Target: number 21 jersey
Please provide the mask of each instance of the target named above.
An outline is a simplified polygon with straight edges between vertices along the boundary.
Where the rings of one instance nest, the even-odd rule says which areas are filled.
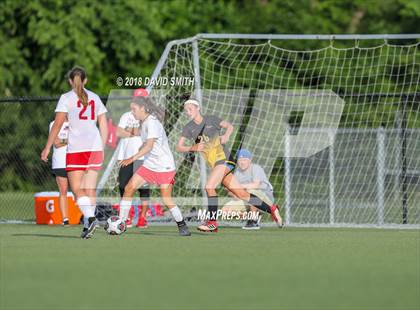
[[[55,112],[62,112],[67,113],[69,127],[67,153],[102,151],[103,148],[100,134],[96,124],[98,116],[107,112],[106,108],[100,99],[98,95],[86,89],[85,90],[88,96],[88,105],[84,106],[79,99],[76,93],[72,90],[64,94],[62,94],[56,107]]]

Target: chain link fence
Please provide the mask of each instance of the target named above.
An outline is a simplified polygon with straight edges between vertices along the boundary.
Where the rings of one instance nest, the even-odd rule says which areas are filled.
[[[418,157],[420,150],[420,129],[406,129],[405,140],[400,128],[369,128],[340,128],[337,133],[333,146],[311,158],[290,160],[290,176],[282,170],[270,177],[275,188],[283,187],[287,177],[291,185],[290,193],[286,193],[290,202],[290,218],[292,223],[324,223],[328,224],[340,222],[402,224],[404,212],[408,212],[407,224],[420,224],[420,218],[420,164]],[[51,162],[45,163],[40,160],[40,154],[47,138],[49,125],[54,117],[54,111],[58,97],[47,97],[43,98],[14,98],[0,99],[0,133],[2,146],[0,150],[0,221],[34,221],[34,194],[38,192],[57,191],[57,186],[51,172]],[[403,160],[401,156],[403,147],[406,164],[402,166]],[[407,199],[404,206],[403,199]],[[102,98],[105,103],[107,98]]]
[[[59,96],[55,97],[0,98],[0,135],[1,139],[0,158],[0,221],[9,221],[13,220],[24,221],[33,221],[35,217],[34,208],[34,193],[44,191],[58,191],[54,176],[51,173],[51,159],[47,164],[40,160],[40,155],[48,136],[50,122],[54,119],[54,112]]]

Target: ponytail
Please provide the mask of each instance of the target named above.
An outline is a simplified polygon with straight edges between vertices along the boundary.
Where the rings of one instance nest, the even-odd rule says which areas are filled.
[[[69,72],[68,77],[72,80],[74,89],[79,99],[83,105],[83,106],[87,106],[88,104],[88,96],[83,86],[83,82],[86,78],[86,74],[84,69],[80,67],[75,67]]]

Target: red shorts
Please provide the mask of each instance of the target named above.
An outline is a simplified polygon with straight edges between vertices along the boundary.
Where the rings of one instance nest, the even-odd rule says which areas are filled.
[[[88,152],[66,153],[66,171],[83,170],[100,170],[102,166],[104,158],[104,151],[91,151],[93,152]]]
[[[142,166],[135,172],[140,176],[149,184],[159,185],[174,184],[174,180],[176,172],[177,171],[159,172],[153,171],[143,166]]]

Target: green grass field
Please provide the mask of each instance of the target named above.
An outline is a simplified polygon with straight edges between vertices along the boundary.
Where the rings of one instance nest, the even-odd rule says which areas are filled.
[[[175,227],[156,226],[143,231],[133,229],[121,236],[108,236],[101,228],[91,240],[79,240],[80,227],[59,227],[0,224],[0,309],[360,309],[420,309],[420,230],[338,229],[305,229],[289,228],[282,230],[267,228],[257,231],[244,231],[239,228],[224,228],[217,234],[206,234],[194,232],[191,238],[179,238]]]

